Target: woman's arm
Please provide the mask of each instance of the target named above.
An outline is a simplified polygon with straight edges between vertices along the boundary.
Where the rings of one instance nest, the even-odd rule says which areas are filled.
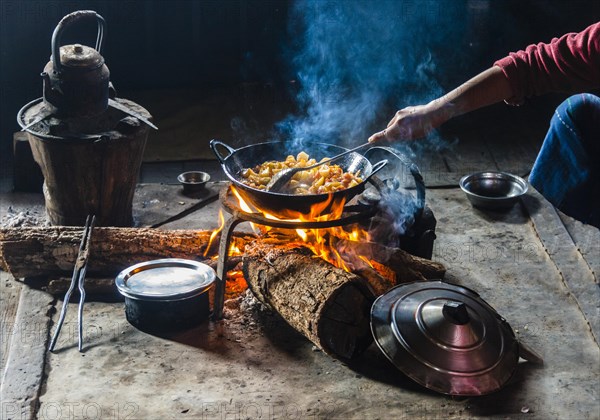
[[[503,100],[513,104],[522,102],[524,98],[554,91],[573,92],[600,87],[600,21],[591,25],[581,32],[567,34],[546,44],[542,43],[530,45],[525,50],[516,52],[496,62],[493,67],[481,73],[447,94],[425,105],[405,108],[397,112],[386,129],[371,136],[369,142],[407,140],[424,137],[428,132],[454,117]]]
[[[369,142],[408,140],[417,139],[422,137],[445,122],[452,118],[489,105],[509,99],[513,96],[512,88],[500,67],[494,66],[471,79],[445,95],[425,105],[414,106],[405,108],[397,112],[385,130],[375,133],[369,138]]]

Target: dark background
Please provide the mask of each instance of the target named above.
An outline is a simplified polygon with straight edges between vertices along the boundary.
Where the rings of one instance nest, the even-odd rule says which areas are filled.
[[[294,76],[282,53],[293,43],[288,28],[288,17],[293,0],[285,0],[103,1],[42,1],[0,0],[0,131],[1,173],[5,175],[10,164],[12,133],[19,130],[15,118],[22,105],[42,95],[40,73],[49,58],[51,35],[57,23],[65,15],[77,9],[92,9],[103,15],[108,24],[107,37],[102,51],[111,71],[111,78],[118,91],[131,93],[160,89],[193,89],[234,85],[247,82],[266,83],[285,92]],[[600,18],[600,2],[583,0],[397,0],[405,2],[407,14],[416,7],[430,7],[432,19],[447,9],[452,11],[457,30],[431,47],[439,57],[447,57],[447,66],[438,69],[440,84],[448,90],[489,66],[497,59],[532,42],[548,41],[554,36],[573,31],[579,31]],[[96,25],[81,23],[64,33],[63,44],[78,42],[94,45]]]

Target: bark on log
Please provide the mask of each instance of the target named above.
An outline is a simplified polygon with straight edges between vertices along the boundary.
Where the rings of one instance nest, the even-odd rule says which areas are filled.
[[[436,279],[443,279],[446,269],[443,264],[413,255],[401,249],[393,248],[370,242],[356,242],[345,240],[335,240],[334,245],[340,254],[360,255],[382,266],[375,267],[382,271],[392,271],[393,275],[387,274],[383,276],[376,270],[370,267],[358,267],[353,271],[367,279],[377,297],[398,284]]]
[[[334,241],[337,250],[346,257],[363,256],[370,260],[372,267],[357,257],[349,264],[355,273],[349,273],[317,258],[299,242],[291,244],[283,238],[267,238],[247,244],[243,258],[244,276],[250,288],[258,299],[275,310],[292,326],[324,351],[342,359],[349,359],[361,353],[372,341],[369,322],[371,305],[374,299],[400,283],[444,278],[445,268],[442,264],[414,256],[402,250],[371,243],[363,243],[341,240]]]
[[[369,322],[370,310],[374,297],[364,278],[337,268],[321,259],[316,257],[304,247],[278,247],[257,241],[246,246],[243,264],[244,276],[251,290],[258,299],[278,312],[290,325],[303,334],[316,345],[327,353],[343,359],[350,359],[365,350],[373,342]]]
[[[209,241],[211,231],[179,230],[169,230],[99,227],[93,229],[88,272],[88,276],[114,276],[123,269],[135,263],[161,258],[185,258],[199,260],[206,259],[203,255]],[[8,228],[0,229],[0,258],[3,270],[7,271],[16,278],[39,276],[64,276],[71,272],[77,255],[83,228],[58,226],[39,228]],[[251,234],[234,234],[233,242],[241,249],[247,240],[255,238]],[[216,252],[218,244],[212,244],[209,256]]]

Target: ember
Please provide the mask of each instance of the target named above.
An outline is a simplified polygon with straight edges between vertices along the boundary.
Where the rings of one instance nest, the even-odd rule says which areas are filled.
[[[246,291],[248,287],[243,275],[242,271],[236,267],[236,268],[227,272],[227,276],[226,281],[227,284],[225,298],[228,299],[232,298],[236,298]]]

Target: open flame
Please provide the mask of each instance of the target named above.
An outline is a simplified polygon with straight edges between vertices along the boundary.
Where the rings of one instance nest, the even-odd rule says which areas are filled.
[[[225,221],[222,210],[220,208],[219,213],[219,227],[212,232],[209,239],[208,243],[203,255],[205,257],[207,257],[210,251],[215,240],[224,227]]]
[[[318,257],[323,259],[335,266],[350,272],[357,266],[367,266],[373,268],[373,263],[365,256],[350,255],[346,252],[340,252],[335,245],[340,239],[357,242],[370,241],[369,233],[356,225],[351,226],[314,229],[294,229],[289,232],[295,232],[298,239]],[[344,199],[337,201],[333,201],[333,195],[330,195],[328,200],[313,205],[308,214],[304,214],[288,210],[284,219],[263,209],[258,209],[246,202],[242,196],[235,187],[231,186],[232,193],[236,198],[241,209],[246,212],[253,213],[260,212],[265,218],[273,220],[282,220],[300,222],[312,222],[317,221],[321,222],[339,219],[342,215],[346,203]],[[255,233],[265,233],[275,228],[267,226],[251,224]],[[229,255],[236,255],[231,253],[240,251],[231,249]],[[326,214],[322,214],[327,207],[331,208]],[[224,223],[221,213],[221,229]]]

